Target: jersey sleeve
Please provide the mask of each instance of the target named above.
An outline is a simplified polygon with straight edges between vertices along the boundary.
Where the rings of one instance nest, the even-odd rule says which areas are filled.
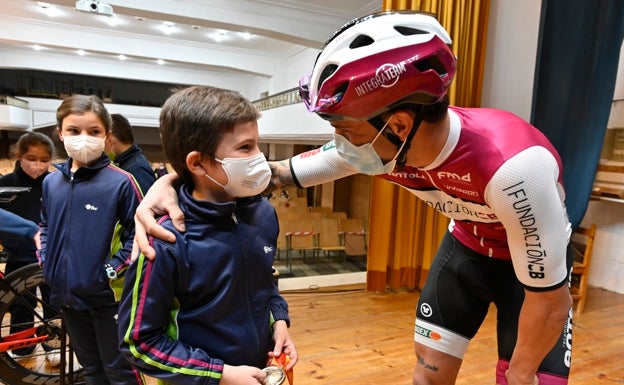
[[[293,177],[297,185],[301,188],[308,187],[329,182],[358,173],[352,166],[339,155],[336,149],[334,141],[330,141],[321,147],[313,150],[296,155],[290,159],[290,166]]]
[[[571,229],[564,203],[564,192],[559,179],[560,171],[556,160],[546,148],[535,146],[518,153],[503,164],[493,176],[485,191],[486,199],[505,228],[514,269],[519,280],[527,289],[542,290],[560,286],[567,278],[566,252]]]

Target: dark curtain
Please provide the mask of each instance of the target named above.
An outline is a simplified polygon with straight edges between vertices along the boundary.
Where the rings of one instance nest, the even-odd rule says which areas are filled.
[[[573,229],[577,227],[586,211],[602,147],[612,102],[621,45],[624,34],[624,0],[542,0],[542,7],[531,122],[548,136],[561,155],[564,169],[564,185],[566,189],[566,203]]]

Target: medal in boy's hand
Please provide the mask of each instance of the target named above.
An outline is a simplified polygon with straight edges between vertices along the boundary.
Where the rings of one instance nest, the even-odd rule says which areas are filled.
[[[284,377],[287,377],[289,385],[294,385],[293,372],[292,368],[288,370],[284,369],[290,361],[290,357],[284,353],[282,353],[277,357],[269,357],[267,364],[267,368],[263,369],[267,372],[267,378],[266,385],[280,384],[284,381]],[[269,382],[269,374],[277,371],[273,369],[279,369],[279,372],[281,372],[281,379],[279,379],[279,382]],[[278,374],[275,374],[276,379]]]
[[[263,369],[266,373],[266,379],[264,383],[266,385],[280,385],[284,382],[285,376],[284,372],[281,367],[273,366],[269,366]]]

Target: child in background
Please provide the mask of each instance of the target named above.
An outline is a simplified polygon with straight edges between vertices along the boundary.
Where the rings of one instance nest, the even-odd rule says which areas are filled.
[[[182,233],[176,230],[166,217],[161,219],[163,226],[177,235],[175,244],[154,239],[155,259],[150,261],[142,255],[128,270],[120,309],[119,330],[122,353],[133,365],[148,375],[172,384],[264,384],[267,374],[261,369],[267,365],[267,359],[285,354],[291,359],[285,370],[291,369],[297,361],[297,352],[288,331],[289,319],[287,303],[279,293],[272,274],[278,231],[277,216],[271,204],[259,194],[267,187],[271,174],[268,164],[258,146],[259,137],[257,122],[259,114],[255,107],[237,92],[204,86],[195,86],[178,91],[165,102],[160,115],[161,138],[165,155],[184,183],[179,189],[180,206],[186,217],[186,231]]]
[[[144,195],[154,182],[156,178],[149,162],[141,150],[135,142],[133,128],[127,118],[120,114],[111,114],[112,122],[111,133],[107,137],[105,149],[111,160],[122,169],[132,174]]]
[[[168,174],[168,171],[164,162],[159,162],[158,167],[154,169],[154,173],[156,178],[157,179],[163,176]]]
[[[104,151],[105,139],[110,132],[111,118],[100,99],[94,96],[74,95],[64,100],[57,110],[59,137],[69,156],[67,162],[54,165],[60,171],[51,173],[43,182],[41,238],[42,247],[40,254],[44,277],[51,289],[50,302],[60,308],[75,354],[84,368],[86,384],[142,384],[142,378],[119,353],[117,327],[118,299],[113,288],[128,265],[134,231],[133,215],[141,197],[141,192],[131,175],[112,164]],[[118,222],[128,231],[123,232],[121,246],[111,245],[112,234]]]
[[[54,145],[51,139],[42,133],[30,132],[21,135],[16,144],[16,154],[17,160],[14,171],[0,177],[0,187],[26,187],[30,190],[16,194],[15,198],[6,203],[2,204],[2,208],[36,224],[40,222],[41,201],[43,180],[49,173],[50,163],[54,156]],[[0,239],[7,254],[5,274],[8,274],[24,266],[38,262],[36,254],[37,249],[32,241],[4,233]],[[10,308],[11,322],[10,332],[13,333],[30,328],[33,324],[33,316],[28,307],[25,306],[17,300]],[[60,362],[59,350],[42,344],[48,364],[54,367],[58,366]],[[11,353],[17,356],[26,356],[34,352],[35,346],[14,349]],[[42,291],[41,295],[44,301],[48,303],[49,293],[45,286],[41,286]],[[49,309],[45,308],[46,317],[50,317]]]

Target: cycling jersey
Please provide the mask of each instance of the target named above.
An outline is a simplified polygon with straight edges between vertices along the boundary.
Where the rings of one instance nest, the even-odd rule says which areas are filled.
[[[538,290],[560,286],[567,278],[565,252],[571,231],[564,204],[561,161],[556,151],[545,136],[537,129],[511,113],[494,109],[449,107],[450,132],[443,150],[431,164],[423,168],[405,167],[380,176],[406,188],[438,211],[452,219],[449,228],[454,237],[471,249],[489,257],[512,260],[517,277],[525,286]],[[290,164],[293,175],[299,185],[305,187],[325,182],[356,173],[354,169],[337,154],[332,141],[324,146],[291,158]]]

